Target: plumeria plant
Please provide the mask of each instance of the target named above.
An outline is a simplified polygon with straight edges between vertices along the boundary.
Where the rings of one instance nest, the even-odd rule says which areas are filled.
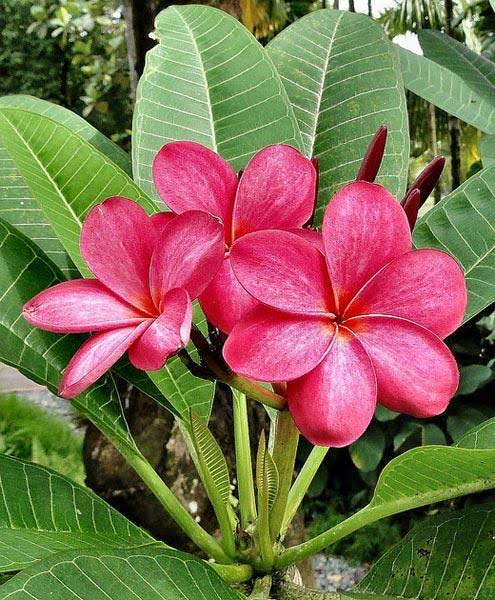
[[[340,595],[318,593],[301,587],[297,564],[360,528],[390,515],[495,487],[495,419],[485,422],[451,446],[421,446],[396,457],[383,469],[369,504],[334,527],[297,545],[289,545],[285,536],[328,449],[348,446],[365,435],[378,405],[422,419],[446,412],[459,384],[458,366],[444,338],[495,301],[495,167],[487,167],[416,220],[445,164],[436,157],[406,190],[409,147],[404,87],[396,51],[377,24],[362,15],[331,10],[318,11],[294,23],[264,48],[232,17],[214,8],[192,5],[166,8],[156,21],[157,46],[149,51],[135,106],[132,167],[128,156],[75,114],[32,97],[14,96],[0,99],[1,176],[0,223],[0,359],[65,398],[105,434],[198,549],[196,557],[174,550],[125,518],[92,492],[46,468],[0,455],[0,598],[117,599],[364,598],[489,598],[494,584],[493,507],[475,496],[472,506],[425,520],[379,560],[355,591]],[[130,434],[118,393],[118,382],[131,384],[174,414],[218,521],[218,532],[207,531],[158,475]],[[231,395],[237,476],[232,481],[224,454],[208,424],[217,381]],[[268,435],[249,426],[248,402],[263,403],[271,421]],[[300,435],[314,446],[299,472],[293,471]],[[476,126],[483,127],[481,103]],[[259,449],[251,455],[253,437]]]

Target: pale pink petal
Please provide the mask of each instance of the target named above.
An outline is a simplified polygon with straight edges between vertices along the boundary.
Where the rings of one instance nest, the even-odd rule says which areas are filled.
[[[338,308],[341,313],[360,288],[380,269],[391,260],[411,249],[411,234],[407,218],[401,206],[385,188],[376,184],[360,181],[346,185],[334,196],[326,209],[323,226],[323,235],[329,272],[336,298]]]
[[[314,317],[292,315],[261,306],[256,308],[234,327],[225,344],[223,354],[227,363],[234,372],[257,380],[273,382],[290,380],[299,377],[313,369],[322,359],[332,340],[335,328],[329,319]]]
[[[301,228],[295,228],[287,230],[312,243],[323,255],[325,253],[323,239],[323,235],[319,232],[311,229]]]
[[[63,282],[41,292],[24,305],[23,316],[30,324],[45,330],[60,333],[80,333],[112,329],[129,325],[137,325],[148,316],[123,301],[97,280],[89,279],[78,279]]]
[[[180,213],[191,210],[200,210],[208,212],[221,219],[224,224],[226,233],[230,233],[233,206],[238,180],[235,172],[232,168],[222,157],[199,143],[187,141],[179,141],[169,143],[163,146],[156,156],[153,163],[153,178],[155,186],[160,197],[170,209],[176,213]]]
[[[442,413],[455,393],[458,385],[459,375],[455,359],[446,345],[435,335],[425,328],[402,318],[365,316],[350,319],[345,322],[355,333],[369,354],[375,370],[378,384],[378,401],[391,410],[417,417],[431,417]]]
[[[154,309],[149,290],[149,267],[157,236],[151,219],[137,203],[124,198],[112,197],[92,209],[83,224],[80,243],[82,256],[93,274],[112,291],[134,306],[152,314]]]
[[[463,272],[455,259],[441,251],[430,249],[412,250],[397,258],[382,269],[366,284],[347,308],[344,318],[354,315],[379,314],[403,317],[427,328],[443,339],[461,324],[467,302],[467,292]]]
[[[162,212],[156,213],[151,216],[151,219],[158,235],[160,235],[165,227],[169,222],[175,218],[176,214],[170,211],[168,212]]]
[[[186,290],[176,288],[167,293],[162,302],[161,308],[162,313],[130,348],[128,354],[131,363],[139,369],[148,371],[161,369],[168,358],[187,345],[190,335],[192,319],[192,304]]]
[[[233,216],[233,240],[247,233],[270,228],[284,229],[303,226],[310,218],[314,209],[316,188],[316,172],[312,163],[297,150],[287,145],[273,145],[265,148],[253,156],[242,175],[235,200]]]
[[[282,310],[293,313],[319,314],[333,312],[333,298],[324,257],[313,244],[295,234],[283,231],[267,230],[249,234],[236,241],[231,250],[232,267],[236,276],[245,289],[254,297],[263,303]]]
[[[209,322],[222,331],[229,334],[235,324],[257,305],[260,303],[246,292],[233,273],[230,258],[228,257],[224,259],[220,269],[210,284],[199,297],[200,304]]]
[[[287,388],[289,409],[299,430],[312,444],[325,446],[340,447],[349,445],[362,435],[368,426],[374,414],[377,396],[375,375],[370,359],[363,347],[353,334],[340,326],[331,347],[322,362],[313,370],[299,379],[289,382]]]
[[[59,393],[62,397],[71,398],[81,393],[96,381],[119,360],[136,339],[145,331],[152,321],[148,320],[137,326],[125,327],[98,333],[92,336],[80,347],[67,366],[59,387]]]
[[[166,293],[175,288],[184,288],[192,300],[196,299],[199,295],[209,284],[220,268],[224,255],[224,228],[217,218],[205,212],[199,211],[188,211],[177,216],[166,226],[158,240],[152,260],[150,271],[150,284],[152,296],[157,307]]]

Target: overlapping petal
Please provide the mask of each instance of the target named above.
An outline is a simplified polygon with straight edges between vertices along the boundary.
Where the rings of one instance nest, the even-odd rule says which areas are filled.
[[[208,287],[204,290],[199,299],[202,308],[208,320],[216,327],[226,333],[230,333],[234,325],[259,303],[249,294],[245,290],[234,275],[229,256],[224,260],[218,272]]]
[[[364,286],[347,308],[344,316],[363,314],[376,314],[391,315],[405,318],[423,326],[442,338],[450,334],[461,324],[467,301],[467,291],[463,273],[457,261],[444,252],[431,249],[412,250],[397,258],[382,269]]]
[[[224,256],[224,229],[218,219],[207,213],[199,211],[188,211],[177,216],[165,227],[157,243],[156,251],[153,255],[149,274],[150,278],[151,295],[157,307],[161,310],[159,304],[166,293],[175,288],[182,288],[187,291],[191,299],[196,299],[210,283],[220,267]]]
[[[378,401],[391,410],[421,418],[434,416],[443,412],[457,389],[459,377],[456,361],[447,346],[432,332],[421,326],[405,319],[393,317],[365,316],[347,320],[346,324],[352,329],[369,354],[375,370],[378,384]]]
[[[333,339],[335,328],[329,319],[315,317],[291,315],[262,306],[258,306],[248,316],[236,325],[228,338],[223,351],[225,360],[234,372],[257,380],[275,382],[298,378],[310,371],[321,361]]]
[[[368,355],[355,336],[340,326],[330,349],[320,364],[309,373],[287,384],[289,409],[299,430],[312,444],[325,446],[340,447],[350,444],[363,434],[371,420],[376,406],[377,389],[374,370]]]
[[[41,292],[24,305],[23,317],[31,324],[44,330],[60,333],[80,333],[105,330],[130,325],[137,325],[148,317],[134,307],[123,301],[97,280],[89,279],[77,279],[60,283],[48,289]]]
[[[336,298],[338,310],[343,311],[348,303],[358,291],[373,275],[390,261],[411,249],[411,235],[408,221],[401,206],[385,188],[375,184],[359,181],[347,185],[334,196],[326,210],[323,225],[323,236],[329,272]]]
[[[113,292],[134,306],[146,312],[153,313],[154,309],[149,290],[149,268],[157,237],[156,231],[150,218],[138,204],[127,199],[119,197],[112,197],[97,205],[90,211],[83,225],[81,236],[81,253],[87,265],[94,275]]]
[[[314,314],[333,312],[333,300],[324,257],[313,244],[292,233],[273,230],[252,233],[242,237],[232,247],[231,256],[234,273],[245,289],[262,303],[288,312]]]
[[[130,348],[128,353],[131,363],[137,368],[148,371],[162,368],[166,360],[180,349],[186,346],[189,340],[192,318],[192,304],[188,294],[185,290],[176,288],[167,293],[162,302],[162,313],[148,328],[143,334]]]
[[[313,164],[297,150],[288,145],[275,145],[267,147],[255,154],[248,164],[240,180],[235,200],[233,215],[233,239],[237,239],[244,234],[265,229],[285,229],[295,227],[300,227],[310,219],[314,208],[317,176]]]
[[[158,235],[161,234],[165,226],[169,224],[169,222],[175,218],[175,213],[171,212],[159,212],[152,215],[151,218],[153,224]]]
[[[78,350],[69,363],[65,371],[59,387],[59,394],[66,398],[71,398],[79,394],[95,382],[109,369],[115,364],[133,343],[146,329],[152,321],[148,320],[139,325],[120,328],[98,333],[88,339]]]

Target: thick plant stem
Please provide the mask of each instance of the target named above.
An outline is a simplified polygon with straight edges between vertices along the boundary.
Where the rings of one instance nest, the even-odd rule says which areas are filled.
[[[272,586],[272,575],[267,575],[256,579],[251,593],[248,598],[251,600],[268,600],[270,595],[270,591]]]
[[[252,565],[242,564],[228,565],[208,562],[208,565],[214,569],[226,583],[233,584],[246,582],[252,579],[253,573]]]
[[[272,540],[275,541],[278,537],[286,509],[290,486],[291,486],[298,443],[299,437],[299,432],[289,411],[283,411],[278,413],[274,441],[273,458],[279,474],[279,486],[278,493],[272,508],[270,515],[270,529]]]
[[[256,507],[252,464],[249,433],[249,426],[246,395],[234,389],[233,394],[233,408],[234,430],[236,463],[239,500],[241,519],[241,525],[245,529],[256,520]]]
[[[329,449],[328,447],[314,446],[289,492],[285,514],[282,522],[280,534],[284,535],[293,519],[307,491],[326,455]]]

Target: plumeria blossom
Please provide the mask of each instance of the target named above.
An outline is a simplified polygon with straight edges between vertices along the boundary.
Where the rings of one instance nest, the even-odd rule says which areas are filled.
[[[161,217],[149,217],[139,205],[125,198],[112,197],[92,209],[83,225],[80,245],[83,258],[96,279],[78,279],[61,283],[41,292],[24,306],[23,317],[31,324],[44,330],[61,333],[94,333],[78,350],[64,372],[59,391],[62,396],[69,398],[80,393],[93,383],[127,351],[131,363],[139,369],[154,370],[161,368],[167,358],[189,343],[192,315],[192,301],[200,295],[216,274],[222,262],[224,253],[224,231],[218,219],[204,212],[189,211],[169,222]]]
[[[269,146],[255,154],[239,177],[228,163],[215,152],[195,142],[180,141],[168,143],[156,155],[153,165],[153,179],[159,196],[173,212],[179,214],[192,209],[206,211],[222,220],[225,232],[225,258],[217,275],[200,297],[200,304],[210,322],[228,334],[237,321],[257,304],[256,300],[243,289],[233,274],[229,254],[230,248],[233,242],[254,231],[273,229],[290,230],[300,228],[311,218],[315,204],[316,172],[312,162],[295,149],[286,145]],[[301,230],[301,235],[315,238],[318,244],[318,235],[308,230]]]
[[[429,417],[442,413],[457,389],[459,376],[455,359],[442,340],[460,325],[468,297],[463,274],[457,262],[449,254],[433,249],[412,250],[411,232],[406,213],[385,188],[373,183],[358,181],[343,187],[331,200],[325,212],[323,227],[323,254],[312,244],[290,232],[266,231],[248,234],[233,244],[231,258],[234,273],[245,289],[261,303],[234,327],[224,347],[224,358],[235,372],[254,379],[270,382],[287,381],[288,406],[300,431],[314,444],[339,447],[352,443],[365,431],[373,415],[377,401],[391,410],[419,417]]]

